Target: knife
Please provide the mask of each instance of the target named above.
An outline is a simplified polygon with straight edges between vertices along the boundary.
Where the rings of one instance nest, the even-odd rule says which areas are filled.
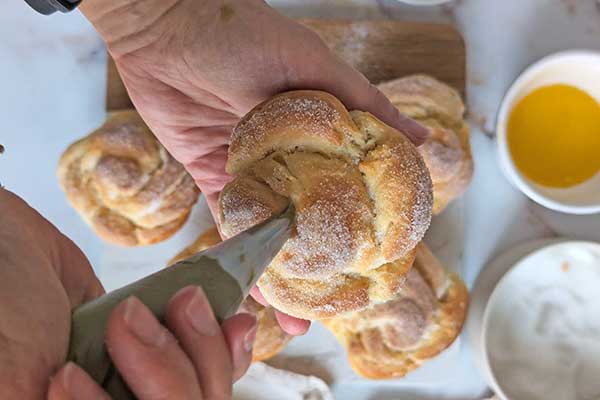
[[[68,359],[79,365],[116,400],[131,400],[135,398],[116,370],[105,348],[105,332],[108,319],[113,309],[122,301],[130,296],[135,296],[147,306],[162,323],[164,321],[167,304],[173,295],[181,289],[190,285],[198,285],[202,287],[217,319],[221,321],[235,314],[243,301],[260,276],[290,236],[294,226],[294,207],[290,204],[282,213],[209,249],[196,254],[189,258],[129,285],[104,295],[75,309],[72,316],[71,332]]]

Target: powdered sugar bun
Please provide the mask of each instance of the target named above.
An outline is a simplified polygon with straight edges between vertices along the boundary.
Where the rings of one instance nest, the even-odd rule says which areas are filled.
[[[227,171],[237,177],[221,192],[219,219],[224,236],[232,236],[256,224],[283,209],[290,200],[296,207],[296,232],[279,253],[258,283],[265,298],[275,307],[291,315],[306,319],[318,319],[364,308],[373,303],[388,300],[396,294],[398,283],[413,263],[415,246],[422,238],[430,223],[432,202],[431,182],[424,163],[414,145],[401,133],[387,126],[368,113],[359,111],[348,112],[336,98],[324,92],[312,91],[295,91],[279,95],[253,109],[234,130],[230,147]]]
[[[465,109],[459,93],[447,85],[427,75],[413,75],[380,84],[378,87],[403,114],[416,120],[430,130],[431,134],[419,150],[431,174],[434,196],[433,213],[438,214],[453,200],[461,196],[469,185],[473,172],[473,166],[469,138],[469,129],[463,118]]]
[[[61,186],[71,204],[93,228],[99,236],[110,242],[126,246],[135,246],[155,243],[165,240],[179,230],[186,220],[193,205],[197,200],[199,191],[192,178],[158,141],[135,110],[113,112],[104,124],[88,136],[69,146],[59,161],[58,176]]]
[[[468,302],[468,292],[463,282],[456,275],[448,273],[425,245],[420,243],[417,250],[417,256],[414,267],[410,269],[396,298],[383,304],[376,304],[366,309],[322,321],[346,348],[351,366],[361,376],[372,379],[383,379],[403,376],[422,365],[427,360],[437,355],[451,344],[459,334],[465,320]]]

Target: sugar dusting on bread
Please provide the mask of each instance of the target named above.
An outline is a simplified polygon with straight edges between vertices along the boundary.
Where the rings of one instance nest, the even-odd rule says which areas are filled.
[[[427,161],[430,170],[442,179],[447,180],[460,171],[461,164],[460,163],[463,156],[463,152],[460,145],[456,147],[452,146],[447,146],[439,141],[432,141],[422,145],[421,153]]]
[[[186,220],[193,205],[197,200],[199,191],[193,180],[184,169],[157,141],[135,110],[112,113],[104,125],[88,136],[70,146],[61,157],[58,170],[60,183],[69,201],[102,238],[110,242],[127,246],[145,245],[162,241],[174,234]]]
[[[422,196],[418,196],[413,206],[412,225],[412,234],[411,238],[415,243],[415,244],[422,240],[431,222],[431,217],[433,201],[432,186],[431,178],[428,173],[424,173],[419,175],[419,176],[415,183],[416,192],[424,194]],[[420,158],[421,168],[426,168]]]
[[[434,195],[433,214],[438,214],[453,200],[465,192],[471,179],[473,171],[473,162],[470,149],[468,127],[463,118],[465,109],[460,94],[454,89],[430,76],[420,74],[405,77],[380,84],[378,88],[384,93],[402,114],[414,119],[429,129],[431,133],[425,144],[419,147],[419,151],[423,156],[426,164],[431,173]]]
[[[232,190],[227,191],[225,196],[222,196],[221,207],[223,211],[223,219],[227,221],[227,227],[225,231],[228,236],[234,235],[248,229],[254,225],[259,223],[267,219],[272,215],[273,211],[270,205],[263,202],[248,188],[242,185],[238,185]]]
[[[243,159],[251,157],[250,152],[254,150],[256,145],[264,141],[266,136],[272,131],[282,129],[293,131],[303,131],[306,135],[326,137],[330,136],[334,126],[340,119],[340,113],[326,101],[315,97],[297,97],[277,96],[270,101],[260,106],[250,113],[250,117],[242,120],[233,131],[231,140],[233,148],[236,152],[236,157]],[[239,147],[236,147],[235,143],[239,143]]]
[[[238,177],[221,193],[220,214],[223,232],[228,235],[250,227],[273,213],[273,208],[264,199],[267,192],[276,193],[293,201],[297,211],[296,233],[285,245],[258,283],[267,300],[285,312],[301,318],[312,319],[327,317],[366,307],[372,301],[384,301],[394,295],[399,284],[380,284],[379,279],[400,281],[408,268],[384,268],[379,275],[377,270],[385,264],[406,256],[422,237],[429,224],[431,213],[431,184],[422,159],[409,140],[368,113],[358,112],[349,113],[338,100],[324,92],[290,92],[276,97],[254,109],[236,128],[232,137],[228,166],[234,165]],[[365,173],[363,163],[370,164],[371,170]],[[259,182],[261,188],[248,182]]]
[[[410,141],[398,131],[385,127],[376,146],[368,151],[358,167],[363,175],[363,179],[373,203],[375,210],[374,226],[378,241],[382,246],[384,260],[389,262],[405,255],[422,239],[430,223],[432,202],[430,177],[423,161]],[[381,123],[368,113],[353,112],[353,117],[360,130],[374,132]]]
[[[220,196],[219,203],[219,222],[221,226],[222,233],[228,237],[234,236],[267,219],[273,215],[282,211],[287,206],[288,201],[274,192],[265,184],[256,180],[251,177],[240,177],[226,185]]]
[[[362,276],[350,274],[335,274],[323,279],[287,279],[278,272],[268,268],[266,272],[257,283],[263,293],[267,291],[273,295],[270,302],[275,308],[282,310],[293,315],[308,308],[321,318],[327,318],[347,312],[364,309],[370,302],[366,289],[369,285],[369,280]]]
[[[461,121],[464,113],[464,104],[459,93],[454,89],[430,76],[417,74],[382,83],[377,86],[402,113],[412,118],[424,119],[427,118],[434,118],[448,122],[450,124],[455,124]]]
[[[153,161],[157,151],[159,151],[160,146],[155,138],[148,130],[139,116],[127,116],[128,120],[124,120],[123,114],[117,114],[114,120],[109,119],[103,128],[95,134],[89,138],[95,145],[105,148],[111,155],[119,157],[135,157],[144,168],[148,167],[148,163]]]
[[[317,190],[319,198],[306,207],[298,210],[297,219],[297,236],[292,239],[288,251],[291,255],[289,260],[284,267],[296,276],[325,278],[330,275],[344,270],[358,254],[361,246],[365,244],[366,240],[362,227],[370,223],[372,212],[360,199],[359,189],[331,179],[321,181]]]
[[[311,129],[310,133],[317,135],[327,135],[340,117],[339,113],[324,100],[316,98],[291,98],[282,96],[276,98],[259,109],[247,119],[243,121],[235,127],[232,136],[232,141],[236,140],[243,135],[244,141],[257,142],[270,130],[281,126],[285,126],[291,128],[307,128]]]
[[[332,271],[338,271],[344,268],[351,258],[353,248],[344,244],[350,244],[354,241],[349,228],[345,221],[349,211],[344,202],[336,204],[322,201],[317,201],[298,214],[297,223],[298,234],[290,243],[290,252],[293,254],[286,266],[293,271],[295,275],[326,276]]]
[[[424,263],[428,265],[424,268],[412,268],[407,274],[401,289],[395,298],[387,302],[372,305],[360,311],[347,313],[323,321],[326,327],[332,331],[338,339],[346,348],[351,365],[359,375],[372,379],[385,379],[403,376],[417,368],[425,361],[437,355],[451,344],[459,334],[466,315],[468,299],[468,292],[463,282],[453,274],[448,274],[423,243],[418,247],[432,257],[422,258],[415,264]],[[438,294],[423,270],[436,270],[435,275],[443,275],[445,291]]]

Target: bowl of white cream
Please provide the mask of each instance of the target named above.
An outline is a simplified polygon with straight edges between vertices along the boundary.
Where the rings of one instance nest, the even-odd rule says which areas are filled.
[[[546,247],[533,253],[519,261],[500,281],[491,295],[483,317],[482,338],[487,377],[494,391],[504,400],[600,400],[600,244],[589,242],[564,242]]]

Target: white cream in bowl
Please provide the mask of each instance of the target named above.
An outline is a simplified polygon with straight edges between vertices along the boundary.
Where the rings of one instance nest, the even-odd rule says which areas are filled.
[[[568,242],[549,246],[528,256],[514,266],[498,284],[490,299],[484,316],[483,331],[484,354],[494,389],[504,400],[600,400],[600,245],[586,242]]]

